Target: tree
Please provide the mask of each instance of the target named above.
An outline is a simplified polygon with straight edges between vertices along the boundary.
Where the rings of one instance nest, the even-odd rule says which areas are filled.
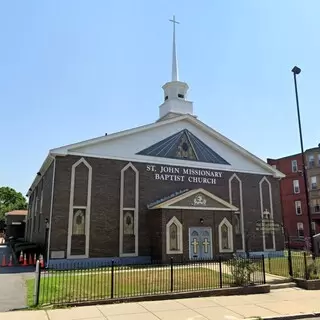
[[[23,210],[27,209],[27,203],[25,198],[22,194],[22,193],[18,192],[12,188],[8,187],[0,187],[0,221],[4,219],[5,217],[5,213],[6,213],[13,210]]]

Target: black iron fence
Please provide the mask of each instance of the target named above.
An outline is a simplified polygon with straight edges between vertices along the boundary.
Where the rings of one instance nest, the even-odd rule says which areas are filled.
[[[223,261],[223,259],[206,261],[176,262],[172,258],[168,264],[158,263],[153,263],[141,265],[119,265],[113,262],[107,264],[87,262],[75,263],[63,263],[52,269],[44,269],[38,272],[36,281],[29,283],[37,288],[29,288],[29,292],[34,292],[32,304],[39,305],[76,303],[143,296],[167,294],[181,292],[203,291],[222,288],[256,285],[265,283],[265,261],[264,256],[247,259],[239,257]]]
[[[299,278],[308,280],[311,279],[320,279],[320,257],[312,257],[312,253],[305,251],[285,251],[284,255],[278,256],[280,255],[270,252],[265,257],[265,270],[267,274],[275,275],[286,278]]]

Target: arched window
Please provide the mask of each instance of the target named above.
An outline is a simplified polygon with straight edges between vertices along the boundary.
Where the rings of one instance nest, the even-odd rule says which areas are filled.
[[[133,235],[134,233],[134,212],[133,210],[131,211],[126,211],[123,218],[123,233],[127,235]]]
[[[220,252],[233,252],[233,232],[231,223],[229,222],[227,218],[224,218],[219,225],[219,246]]]
[[[174,251],[178,250],[178,228],[176,224],[174,223],[173,222],[170,226],[170,231],[169,229],[170,235],[170,250]]]
[[[241,230],[240,215],[239,213],[235,213],[234,216],[234,224],[235,234],[241,234]]]
[[[85,233],[85,209],[78,209],[74,208],[73,225],[72,234],[75,235],[84,235]]]
[[[167,223],[166,228],[166,250],[167,254],[181,254],[183,251],[182,225],[176,217],[174,217]]]

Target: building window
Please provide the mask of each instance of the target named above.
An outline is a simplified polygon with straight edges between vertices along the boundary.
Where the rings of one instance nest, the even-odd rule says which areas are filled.
[[[316,224],[313,220],[312,225],[312,235],[315,235],[316,233]]]
[[[176,224],[174,223],[173,222],[170,226],[169,230],[170,236],[170,251],[177,251],[178,249],[178,228]]]
[[[300,191],[299,180],[293,180],[293,185],[294,193],[296,194],[300,193]]]
[[[219,246],[220,252],[233,252],[233,235],[232,226],[230,222],[225,218],[224,218],[219,225]]]
[[[298,171],[298,167],[297,160],[293,160],[291,161],[292,167],[292,172],[297,172]]]
[[[75,235],[85,235],[85,223],[86,209],[84,208],[75,208],[74,206],[73,211],[73,215],[72,234]]]
[[[301,205],[301,201],[295,201],[295,207],[296,215],[301,215],[302,213]]]
[[[234,215],[234,226],[235,232],[237,235],[241,234],[241,217],[239,212],[236,212]]]
[[[179,254],[183,253],[183,244],[182,239],[183,241],[182,234],[182,225],[176,217],[174,217],[167,223],[166,228],[166,249],[167,254]]]
[[[320,200],[318,199],[313,199],[312,202],[313,212],[316,213],[320,213]]]
[[[308,160],[308,164],[309,168],[313,168],[315,164],[315,162],[314,155],[309,155]]]
[[[131,211],[125,211],[124,215],[123,216],[123,233],[126,235],[134,235],[134,210],[129,210]]]
[[[299,238],[304,238],[304,228],[303,223],[299,222],[297,224],[297,234]]]
[[[317,189],[317,177],[316,176],[312,176],[311,179],[311,189],[313,190]]]
[[[320,152],[317,156],[318,161],[318,165],[320,165]]]

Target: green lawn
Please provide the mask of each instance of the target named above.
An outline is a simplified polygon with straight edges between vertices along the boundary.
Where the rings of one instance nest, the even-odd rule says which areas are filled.
[[[41,281],[39,303],[40,305],[51,304],[60,304],[67,302],[94,300],[103,300],[111,297],[111,271],[100,270],[98,271],[84,271],[76,273],[67,271],[62,271],[54,272],[49,275],[43,275]],[[119,270],[114,271],[114,285],[113,290],[115,298],[166,293],[171,292],[171,275],[170,268],[149,268],[151,269]],[[190,268],[175,268],[173,274],[173,292],[192,291],[217,288],[220,288],[220,278],[218,272],[206,268],[196,267]],[[28,305],[33,306],[33,294],[34,280],[27,280],[28,294]],[[231,276],[223,273],[223,286],[230,286],[231,282]]]
[[[267,273],[268,273],[285,277],[289,277],[289,272],[288,257],[272,257],[270,258],[265,258],[265,269]],[[305,275],[305,267],[304,258],[302,254],[297,254],[293,253],[292,256],[292,261],[293,273],[295,277],[304,277]],[[309,265],[313,262],[311,257],[309,255],[307,258],[307,265]],[[320,261],[318,257],[316,260],[316,264],[320,271]]]

